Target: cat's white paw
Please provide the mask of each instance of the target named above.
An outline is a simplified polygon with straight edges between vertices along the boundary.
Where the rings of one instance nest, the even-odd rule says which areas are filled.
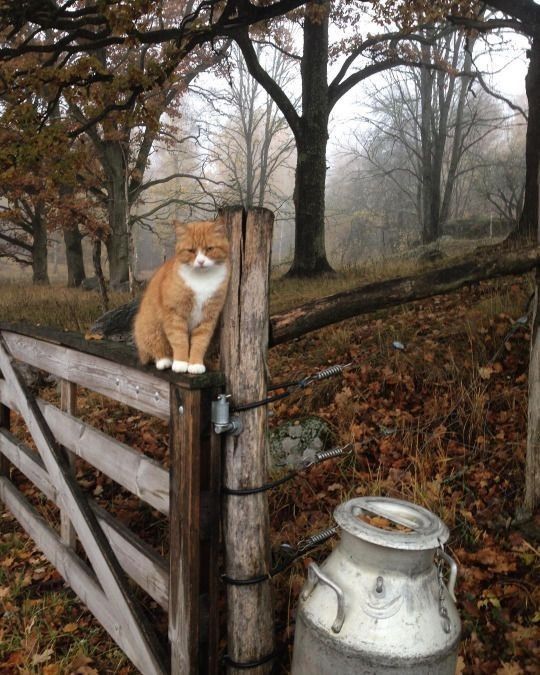
[[[189,364],[187,370],[189,373],[194,374],[201,374],[205,372],[206,370],[205,366],[202,364]]]
[[[171,367],[171,366],[173,362],[170,358],[162,358],[157,360],[155,364],[157,369],[159,370],[163,370]]]
[[[174,360],[172,363],[172,370],[177,373],[183,373],[188,372],[188,362],[184,361]]]

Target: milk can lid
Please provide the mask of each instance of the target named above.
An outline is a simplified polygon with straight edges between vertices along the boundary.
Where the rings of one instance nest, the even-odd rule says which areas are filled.
[[[339,526],[345,531],[363,540],[386,547],[407,550],[422,550],[435,549],[448,540],[449,534],[447,526],[434,514],[421,506],[402,500],[374,496],[353,499],[343,503],[334,510],[334,517]]]

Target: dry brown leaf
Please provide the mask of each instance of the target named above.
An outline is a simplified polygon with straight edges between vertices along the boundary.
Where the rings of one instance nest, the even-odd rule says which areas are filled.
[[[497,549],[487,548],[483,548],[471,556],[471,559],[489,567],[491,571],[499,573],[506,573],[516,570],[516,563],[513,555],[505,554]]]
[[[57,664],[49,664],[45,666],[44,667],[42,671],[42,675],[60,675],[61,670],[59,665]]]
[[[501,667],[497,668],[496,675],[522,675],[524,672],[520,665],[516,663],[502,663]]]
[[[7,660],[3,664],[4,667],[8,666],[12,666],[23,665],[26,660],[26,655],[22,651],[18,651],[10,654]]]
[[[32,657],[31,661],[32,665],[37,665],[45,663],[51,658],[54,652],[51,648],[48,648],[40,654],[36,654]]]
[[[485,380],[489,380],[490,379],[493,372],[494,372],[492,368],[490,367],[479,367],[478,370],[480,377]]]
[[[83,667],[87,667],[93,663],[93,659],[87,656],[80,652],[73,658],[73,659],[69,665],[68,670],[70,675],[78,670]]]

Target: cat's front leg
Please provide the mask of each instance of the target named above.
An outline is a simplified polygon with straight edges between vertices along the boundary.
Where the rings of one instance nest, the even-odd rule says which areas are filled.
[[[217,317],[204,320],[192,330],[190,345],[188,372],[194,374],[200,374],[205,372],[204,358],[214,331]]]
[[[172,317],[166,322],[164,322],[164,328],[173,352],[173,359],[171,368],[174,372],[181,373],[188,372],[189,346],[188,322],[180,317]]]

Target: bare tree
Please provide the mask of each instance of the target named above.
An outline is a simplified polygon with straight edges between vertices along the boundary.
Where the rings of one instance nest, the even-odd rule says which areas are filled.
[[[249,75],[239,49],[234,47],[227,62],[222,64],[220,70],[225,86],[211,86],[195,85],[190,88],[200,98],[207,113],[201,126],[202,141],[208,160],[208,168],[230,186],[223,189],[222,197],[227,202],[240,203],[247,208],[266,205],[276,211],[286,198],[279,190],[274,178],[290,157],[294,149],[294,141],[287,124],[276,104],[260,84]],[[293,79],[291,61],[281,51],[265,49],[262,45],[256,45],[255,49],[258,59],[268,61],[268,70],[274,80],[284,87],[288,87]]]
[[[174,246],[175,229],[172,223],[176,220],[187,221],[195,219],[213,218],[222,201],[221,193],[231,187],[213,176],[206,153],[201,146],[200,115],[193,111],[188,100],[182,102],[182,117],[167,126],[167,130],[155,144],[155,149],[138,200],[133,206],[130,216],[130,228],[133,233],[135,262],[136,269],[153,269],[171,253]]]
[[[379,73],[404,65],[425,66],[425,73],[431,72],[428,68],[439,68],[440,64],[429,60],[430,51],[415,50],[413,45],[427,43],[430,47],[430,36],[420,29],[428,21],[421,11],[421,22],[417,23],[417,7],[408,12],[409,2],[367,3],[357,0],[342,4],[330,0],[314,0],[306,6],[302,19],[303,37],[302,54],[299,58],[302,94],[300,110],[259,61],[247,28],[236,31],[234,38],[241,48],[249,71],[276,101],[293,132],[297,150],[294,197],[295,205],[295,254],[289,276],[312,276],[332,271],[326,256],[325,231],[325,187],[327,167],[326,156],[328,137],[328,125],[330,114],[341,98],[359,84]],[[361,21],[367,17],[366,8],[371,7],[374,12],[401,7],[405,10],[406,22],[396,19],[400,25],[394,30],[375,34],[361,35]],[[329,28],[331,23],[341,30],[337,44],[329,44]],[[330,78],[328,65],[331,58],[337,59],[335,71]],[[437,2],[432,19],[443,7]]]
[[[355,133],[351,153],[367,160],[373,173],[391,187],[394,195],[400,195],[401,204],[404,199],[415,212],[422,229],[422,241],[427,244],[441,237],[443,225],[460,209],[457,200],[459,183],[469,179],[481,160],[475,159],[475,149],[500,127],[506,117],[474,83],[475,74],[472,62],[473,39],[469,39],[468,49],[464,50],[464,35],[455,32],[439,37],[430,29],[425,32],[427,38],[420,48],[423,62],[443,64],[437,69],[423,67],[407,70],[396,70],[385,75],[386,86],[377,91],[372,89],[369,114],[362,120],[370,125],[370,131]]]
[[[479,194],[489,205],[493,213],[499,218],[513,227],[518,223],[522,212],[525,192],[525,165],[524,156],[525,134],[523,125],[514,125],[508,129],[504,129],[492,137],[491,142],[482,145],[479,150],[479,166],[475,176],[475,187]]]
[[[490,0],[486,4],[503,15],[491,17],[485,20],[459,16],[459,8],[450,9],[451,19],[454,23],[485,33],[503,28],[512,30],[530,38],[530,48],[527,52],[529,63],[525,84],[528,105],[527,128],[525,154],[526,170],[524,204],[519,222],[508,239],[520,243],[538,241],[539,199],[539,188],[538,179],[540,164],[540,5],[534,0]]]

